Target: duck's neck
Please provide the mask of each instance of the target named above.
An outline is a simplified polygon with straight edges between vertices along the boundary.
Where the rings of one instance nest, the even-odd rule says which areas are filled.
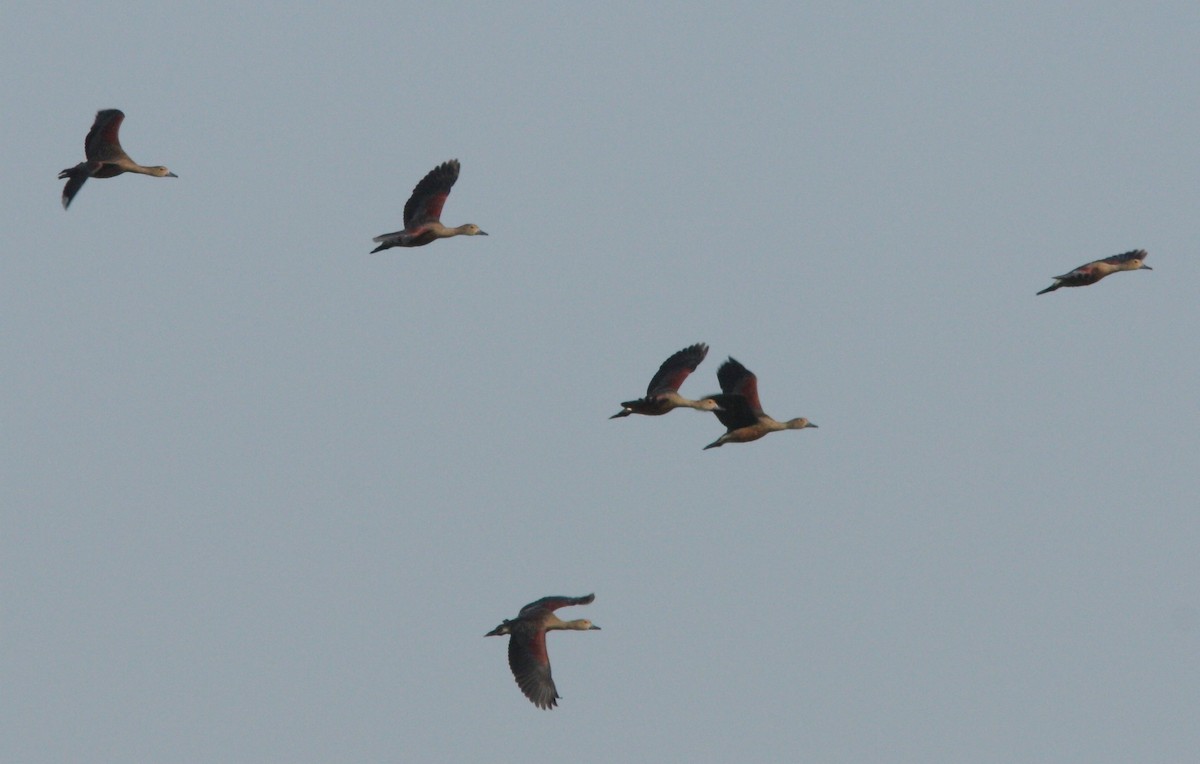
[[[580,619],[569,621],[561,621],[555,617],[555,622],[547,623],[546,630],[588,630],[591,626],[590,622],[585,619]]]

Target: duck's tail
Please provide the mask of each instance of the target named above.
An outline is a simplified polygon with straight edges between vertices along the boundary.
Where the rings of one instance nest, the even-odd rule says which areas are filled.
[[[59,173],[58,179],[68,179],[62,194],[62,202],[64,209],[68,208],[71,202],[89,176],[87,163],[85,162],[70,168],[65,169]]]

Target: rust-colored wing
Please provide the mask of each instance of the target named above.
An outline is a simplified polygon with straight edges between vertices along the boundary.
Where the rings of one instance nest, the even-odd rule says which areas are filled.
[[[89,161],[100,162],[109,161],[125,154],[120,144],[118,134],[125,115],[118,109],[106,109],[98,112],[93,125],[85,139],[85,155]]]
[[[1098,266],[1104,261],[1094,261],[1094,262],[1083,265],[1067,273],[1053,277],[1058,282],[1053,288],[1065,286],[1070,287],[1086,286],[1095,283],[1109,273]]]
[[[684,381],[697,367],[705,359],[709,347],[703,343],[697,343],[673,354],[661,364],[659,369],[650,382],[647,389],[647,396],[651,397],[658,394],[677,391]]]
[[[407,231],[429,222],[440,220],[440,214],[450,191],[457,179],[460,169],[460,162],[455,159],[446,162],[430,171],[415,187],[404,208],[404,223]]]
[[[519,626],[515,624],[511,635],[508,649],[509,665],[518,685],[523,693],[539,708],[549,709],[555,706],[558,695],[553,681],[545,643],[545,630],[538,624],[522,622]]]
[[[718,369],[717,376],[723,393],[741,396],[745,398],[746,404],[756,416],[764,413],[758,397],[756,376],[740,363],[731,357]]]

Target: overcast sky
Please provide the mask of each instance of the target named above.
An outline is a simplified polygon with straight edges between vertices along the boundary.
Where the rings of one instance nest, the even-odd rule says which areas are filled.
[[[3,343],[0,604],[0,760],[16,762],[643,761],[734,762],[1180,762],[1200,751],[1200,369],[1197,179],[1200,175],[1200,7],[1193,3],[1002,4],[690,3],[363,3],[317,9],[285,3],[13,3],[0,12],[5,101],[0,322]],[[715,369],[730,354],[757,373],[764,409],[779,419],[805,415],[821,427],[702,452],[724,429],[710,413],[608,420],[673,351],[702,340],[713,350],[682,390],[692,398],[716,391]],[[548,637],[561,705],[542,712],[522,697],[507,667],[504,641],[481,636],[534,598],[596,592],[595,603],[558,614],[593,619],[604,630]],[[404,200],[425,172],[453,157],[463,166],[442,221],[478,224],[491,235],[372,255],[372,236],[399,229]],[[65,213],[56,172],[83,160],[83,137],[102,108],[126,112],[120,140],[137,162],[166,165],[180,177],[89,180]],[[1034,294],[1082,262],[1143,247],[1154,270],[1115,275],[1091,287]]]

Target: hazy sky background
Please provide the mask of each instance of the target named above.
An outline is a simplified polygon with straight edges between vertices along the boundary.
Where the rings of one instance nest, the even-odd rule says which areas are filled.
[[[15,762],[639,761],[744,762],[1180,762],[1200,751],[1200,343],[1197,329],[1200,139],[1200,5],[1154,4],[793,3],[373,3],[315,9],[286,3],[10,3],[0,13],[5,102],[0,315],[4,365],[0,760]],[[715,368],[730,354],[758,374],[765,410],[821,427],[701,452],[724,429],[709,413],[608,420],[673,351],[701,340],[713,350],[682,391],[693,398],[716,390]],[[559,614],[593,619],[603,631],[549,636],[560,707],[543,713],[523,698],[508,671],[504,641],[481,636],[534,598],[596,592],[595,603]],[[400,228],[403,202],[422,175],[451,157],[463,164],[443,222],[475,222],[491,234],[371,255],[373,236]],[[100,108],[124,109],[123,145],[137,162],[167,165],[181,177],[90,180],[64,213],[56,173],[83,160],[82,139]],[[1090,260],[1142,246],[1153,269],[1035,298],[1054,276]]]

